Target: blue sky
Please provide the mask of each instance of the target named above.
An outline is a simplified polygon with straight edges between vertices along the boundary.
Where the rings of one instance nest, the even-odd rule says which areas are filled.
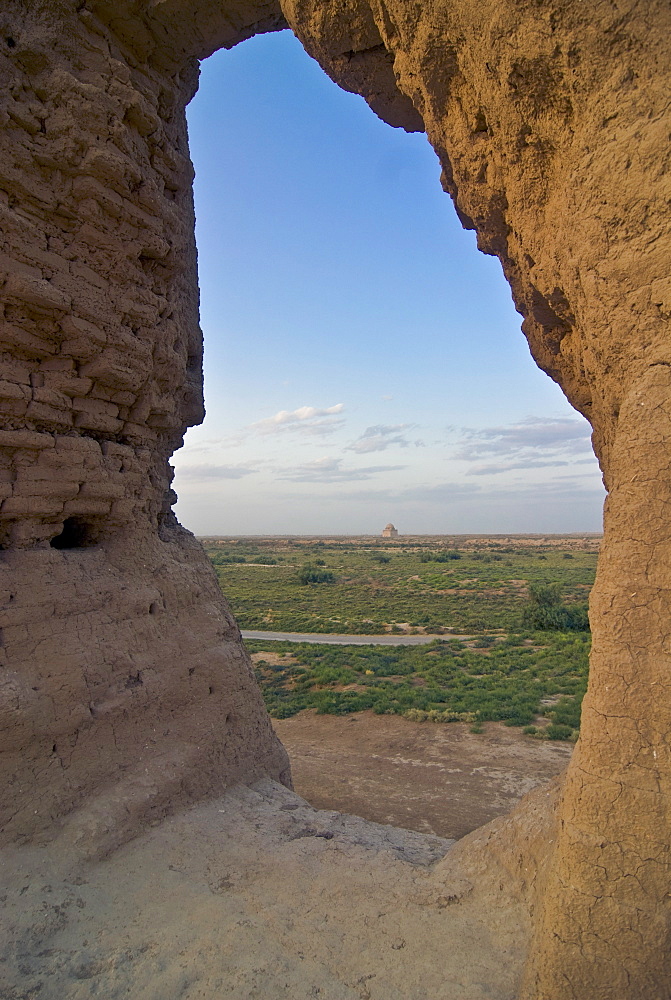
[[[423,134],[409,134],[380,122],[362,99],[337,89],[288,31],[255,38],[202,63],[201,86],[188,111],[191,154],[194,161],[202,325],[205,339],[206,423],[188,432],[185,447],[175,455],[178,518],[196,534],[376,534],[390,520],[404,533],[601,531],[602,485],[589,443],[589,426],[532,361],[499,262],[476,251],[474,235],[461,229],[450,200],[439,187],[440,164]]]

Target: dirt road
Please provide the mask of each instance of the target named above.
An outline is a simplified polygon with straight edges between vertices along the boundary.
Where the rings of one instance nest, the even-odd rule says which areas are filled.
[[[447,641],[453,639],[461,640],[474,638],[470,635],[458,635],[454,634],[434,635],[430,634],[410,635],[387,634],[373,635],[359,635],[308,633],[291,633],[249,630],[241,630],[242,639],[257,640],[284,641],[303,643],[327,644],[344,645],[375,645],[408,646],[427,644],[439,639]]]

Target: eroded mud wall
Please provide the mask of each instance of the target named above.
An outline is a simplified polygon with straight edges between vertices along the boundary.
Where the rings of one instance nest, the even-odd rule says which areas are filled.
[[[233,781],[268,774],[288,780],[287,757],[272,732],[235,624],[199,545],[173,519],[168,458],[203,412],[200,335],[191,182],[184,109],[197,83],[197,64],[172,47],[161,61],[148,34],[136,30],[129,41],[83,3],[4,3],[0,12],[0,174],[1,402],[0,459],[0,573],[2,644],[1,720],[3,837],[38,835],[75,807],[85,806],[91,816],[81,829],[109,847],[145,822],[190,799],[217,792]],[[222,26],[222,40],[244,37],[245,24]]]
[[[274,5],[212,0],[81,1],[3,6],[5,128],[5,338],[3,518],[7,587],[8,745],[16,754],[14,794],[19,832],[42,825],[102,784],[136,771],[138,802],[165,800],[169,774],[180,795],[208,792],[237,758],[240,773],[283,766],[240,658],[236,637],[202,557],[172,523],[166,458],[201,411],[189,165],[182,112],[195,83],[195,58],[259,31],[283,26],[282,16]],[[411,3],[406,0],[284,0],[284,16],[308,49],[340,85],[360,93],[392,124],[425,129],[442,162],[444,185],[484,251],[498,255],[512,287],[534,357],[593,424],[595,447],[609,488],[604,549],[591,605],[594,651],[582,733],[560,806],[557,840],[535,916],[537,935],[525,991],[534,1000],[621,998],[656,1000],[671,990],[667,965],[669,805],[669,408],[669,64],[670,10],[665,0],[496,0]],[[174,769],[148,766],[170,749],[176,752]],[[220,728],[234,691],[230,738]],[[152,719],[159,748],[142,742]],[[226,680],[222,696],[203,668]],[[35,814],[27,805],[26,788],[35,787]]]
[[[669,755],[671,650],[668,624],[671,608],[669,424],[671,280],[669,111],[671,10],[665,2],[557,0],[547,3],[493,0],[476,4],[463,0],[416,4],[400,0],[341,3],[318,0],[284,0],[284,10],[294,30],[335,79],[367,95],[364,64],[382,48],[392,56],[396,87],[410,97],[443,164],[443,180],[466,226],[476,229],[481,250],[498,255],[509,279],[533,355],[593,425],[595,447],[609,492],[605,521],[605,540],[590,612],[594,641],[589,692],[584,704],[582,733],[563,793],[557,844],[536,914],[537,932],[524,995],[534,1000],[658,998],[671,992],[668,962],[671,760]]]

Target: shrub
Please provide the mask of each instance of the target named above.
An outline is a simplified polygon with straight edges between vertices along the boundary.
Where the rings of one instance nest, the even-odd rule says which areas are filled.
[[[561,698],[557,704],[553,706],[552,710],[545,713],[551,719],[553,723],[566,726],[573,729],[578,729],[580,721],[582,694],[577,698],[565,697]]]
[[[475,713],[471,712],[461,712],[446,710],[440,710],[432,709],[428,711],[414,708],[403,711],[403,716],[411,721],[422,722],[428,721],[434,723],[465,722],[469,722],[477,725]]]
[[[555,740],[568,740],[573,739],[574,731],[570,726],[561,724],[552,723],[544,729],[544,734],[545,738]]]
[[[424,552],[420,554],[420,562],[424,563],[431,562],[445,563],[446,562],[461,559],[461,553],[455,550],[445,550],[438,552]]]
[[[299,573],[299,582],[304,585],[311,584],[331,583],[335,582],[335,575],[330,571],[321,569],[310,564],[306,564]]]
[[[586,602],[569,605],[562,603],[561,596],[561,587],[557,584],[540,584],[529,586],[529,601],[523,612],[523,626],[541,631],[589,631],[589,622]]]

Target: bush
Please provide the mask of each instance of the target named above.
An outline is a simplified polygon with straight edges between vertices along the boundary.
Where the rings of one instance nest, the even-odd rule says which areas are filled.
[[[433,552],[423,552],[420,556],[420,562],[424,563],[431,562],[445,563],[446,562],[461,559],[461,553],[455,550],[445,550],[447,551]]]
[[[568,740],[572,739],[574,735],[574,731],[570,726],[561,724],[552,723],[544,729],[544,738],[555,740]]]
[[[485,636],[479,637],[473,644],[475,648],[489,648],[495,645],[496,641],[495,637],[486,635]]]
[[[335,575],[330,571],[321,569],[315,566],[306,564],[299,573],[299,582],[304,585],[310,584],[335,583]]]
[[[555,724],[566,726],[572,729],[578,729],[580,724],[582,695],[576,698],[566,697],[561,698],[557,704],[553,706],[552,710],[545,713]]]
[[[529,586],[529,601],[523,612],[523,626],[540,631],[589,631],[589,622],[586,602],[569,605],[562,603],[560,586],[556,584],[541,584]]]
[[[455,722],[470,722],[477,726],[475,713],[471,712],[458,712],[446,710],[424,710],[412,708],[403,712],[403,716],[411,721],[420,722],[444,723]]]

